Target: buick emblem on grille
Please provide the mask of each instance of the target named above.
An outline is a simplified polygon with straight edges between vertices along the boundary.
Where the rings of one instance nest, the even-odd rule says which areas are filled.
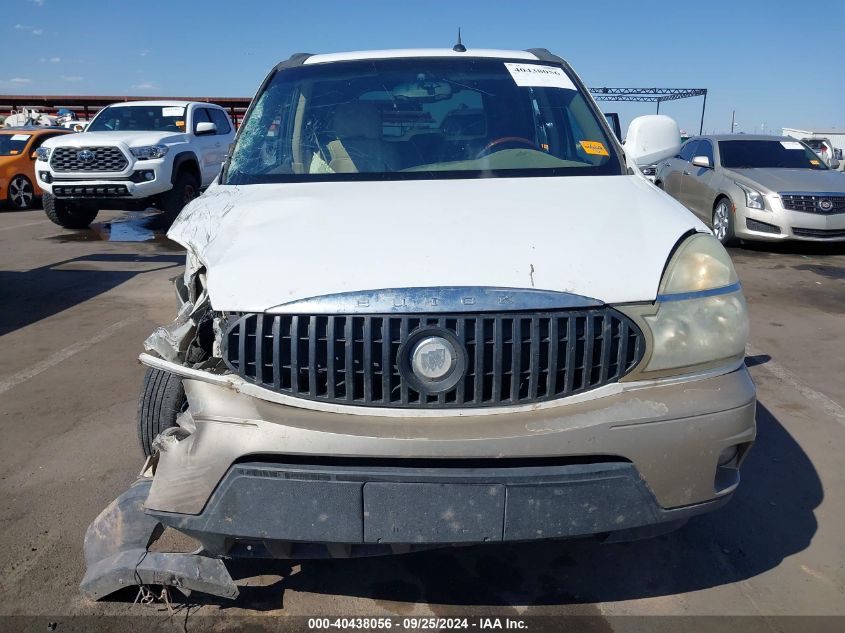
[[[829,211],[833,208],[833,204],[832,200],[824,198],[818,201],[818,206],[821,211]]]
[[[411,364],[413,372],[422,381],[438,381],[444,379],[452,370],[457,355],[451,342],[444,338],[437,336],[432,336],[422,340],[415,346],[411,355]]]
[[[95,159],[95,154],[92,150],[84,149],[76,153],[76,157],[78,161],[85,164],[92,163]]]

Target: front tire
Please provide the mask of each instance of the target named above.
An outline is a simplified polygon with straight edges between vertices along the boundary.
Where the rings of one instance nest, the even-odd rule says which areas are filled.
[[[730,200],[726,198],[720,198],[714,206],[712,218],[712,222],[713,232],[716,238],[725,246],[729,245],[735,240],[733,206]]]
[[[25,210],[31,208],[34,200],[34,190],[32,184],[29,179],[22,175],[16,175],[10,182],[8,188],[8,202],[11,207],[16,210]]]
[[[49,219],[56,224],[64,228],[73,229],[85,229],[91,224],[98,214],[98,210],[87,206],[75,204],[66,200],[57,199],[51,194],[45,192],[42,199],[44,211]]]
[[[200,184],[196,176],[186,169],[181,169],[177,175],[172,189],[161,196],[161,207],[163,212],[171,221],[175,219],[184,207],[188,203],[199,195],[199,190]]]
[[[178,415],[187,408],[187,400],[181,379],[172,373],[152,368],[147,368],[144,378],[139,399],[137,413],[137,427],[139,442],[145,456],[151,455],[153,451],[152,444],[157,435],[169,428],[177,426],[176,420]]]

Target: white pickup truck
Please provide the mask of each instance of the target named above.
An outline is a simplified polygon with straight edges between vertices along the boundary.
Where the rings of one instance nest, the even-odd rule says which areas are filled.
[[[94,220],[100,209],[144,208],[155,206],[172,218],[205,187],[211,183],[219,172],[234,136],[234,128],[224,109],[211,103],[176,101],[145,101],[113,104],[101,110],[83,133],[49,140],[39,148],[35,170],[38,183],[44,192],[43,205],[47,216],[55,223],[70,229],[85,228]]]

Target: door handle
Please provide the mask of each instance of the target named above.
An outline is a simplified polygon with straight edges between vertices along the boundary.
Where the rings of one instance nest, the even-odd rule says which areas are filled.
[[[690,175],[690,172],[687,171],[683,171],[683,175]]]

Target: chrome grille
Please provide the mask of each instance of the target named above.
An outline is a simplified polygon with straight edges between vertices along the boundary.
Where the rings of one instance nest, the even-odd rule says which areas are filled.
[[[832,214],[845,213],[845,193],[823,194],[825,193],[791,193],[789,194],[781,193],[780,196],[785,209],[803,212],[823,214],[828,215]],[[830,201],[830,209],[825,209],[823,201]]]
[[[125,170],[128,164],[127,158],[117,147],[109,146],[102,147],[60,147],[53,149],[50,159],[50,165],[57,172],[119,172]],[[85,150],[92,152],[94,156],[90,162],[83,162],[78,158],[78,154]]]
[[[416,408],[468,408],[526,404],[556,399],[590,390],[619,380],[644,357],[644,336],[632,320],[610,308],[533,313],[484,313],[388,315],[241,314],[230,317],[224,340],[224,360],[228,367],[244,379],[266,388],[300,398],[342,404],[381,407]],[[402,344],[422,329],[439,329],[455,337],[465,352],[466,368],[456,386],[439,393],[425,393],[415,390],[405,376],[400,352],[406,353]]]

